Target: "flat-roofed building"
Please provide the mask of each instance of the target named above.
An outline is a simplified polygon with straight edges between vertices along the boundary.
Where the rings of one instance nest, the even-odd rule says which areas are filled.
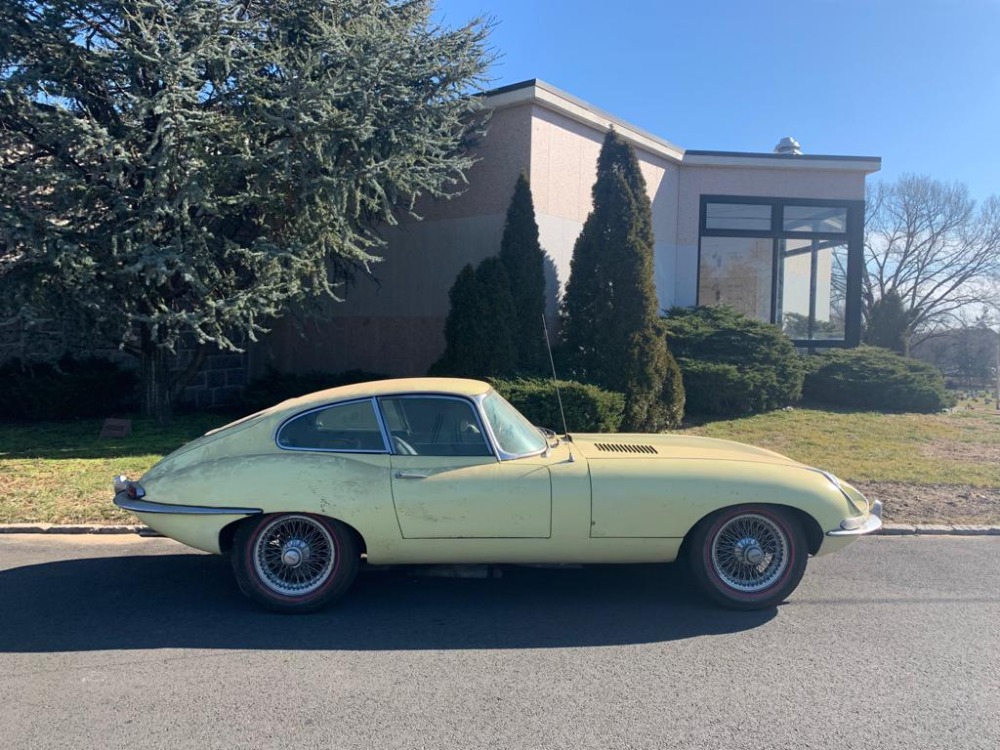
[[[498,253],[507,208],[519,173],[525,172],[531,185],[542,246],[551,262],[547,270],[548,312],[555,319],[558,297],[568,278],[573,247],[591,207],[598,153],[607,130],[612,127],[634,146],[645,178],[653,210],[655,284],[661,307],[726,304],[756,318],[781,325],[801,347],[854,345],[860,340],[865,177],[881,168],[879,157],[801,154],[792,140],[784,139],[774,153],[746,153],[686,150],[536,79],[495,90],[483,98],[492,113],[488,132],[476,146],[479,161],[467,174],[468,186],[460,196],[448,201],[425,201],[417,208],[423,219],[385,230],[384,261],[373,267],[377,282],[362,278],[345,290],[345,302],[324,302],[324,315],[311,318],[302,313],[283,320],[250,352],[251,374],[259,374],[269,365],[287,372],[365,370],[396,376],[423,374],[443,352],[449,290],[462,266]]]

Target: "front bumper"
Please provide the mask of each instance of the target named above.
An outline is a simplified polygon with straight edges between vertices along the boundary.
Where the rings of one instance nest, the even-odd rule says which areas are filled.
[[[848,529],[840,528],[826,532],[826,536],[837,537],[848,537],[859,536],[872,533],[876,531],[882,527],[882,502],[877,500],[872,503],[867,520],[860,527],[853,529]]]
[[[136,513],[184,515],[253,515],[262,513],[262,509],[256,508],[216,507],[204,506],[180,505],[151,502],[141,498],[131,498],[126,491],[115,493],[114,504],[122,509]]]

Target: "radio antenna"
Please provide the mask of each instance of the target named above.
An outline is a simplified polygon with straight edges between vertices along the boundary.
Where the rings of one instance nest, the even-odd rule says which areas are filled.
[[[557,397],[561,417],[564,429],[564,433],[569,440],[569,433],[558,383],[558,379],[547,328],[547,324],[544,313],[541,315],[546,344],[553,376],[553,382]]]

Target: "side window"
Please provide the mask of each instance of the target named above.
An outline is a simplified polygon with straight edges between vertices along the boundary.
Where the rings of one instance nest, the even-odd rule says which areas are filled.
[[[336,405],[308,412],[286,422],[277,433],[277,444],[283,448],[340,451],[385,452],[385,446],[371,400],[365,400]]]
[[[393,453],[400,455],[454,456],[488,456],[492,454],[474,409],[470,403],[460,399],[422,396],[384,398],[379,400],[383,415],[392,440]]]

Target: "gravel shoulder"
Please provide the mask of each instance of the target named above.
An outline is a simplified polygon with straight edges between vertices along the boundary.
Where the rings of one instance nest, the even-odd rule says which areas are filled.
[[[1000,488],[978,487],[967,485],[900,483],[895,482],[855,482],[855,486],[870,499],[883,501],[883,519],[889,523],[965,525],[994,525],[1000,523]]]

